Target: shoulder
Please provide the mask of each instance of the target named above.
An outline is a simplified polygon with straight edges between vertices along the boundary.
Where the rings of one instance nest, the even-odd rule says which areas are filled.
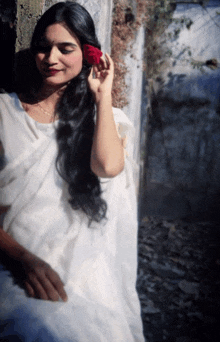
[[[17,118],[17,111],[19,110],[19,106],[18,97],[16,93],[9,93],[3,92],[5,93],[0,93],[0,120],[1,124],[8,122],[15,119],[16,116]]]
[[[2,89],[0,89],[0,100],[1,102],[6,100],[8,97],[8,93],[6,92]]]
[[[0,112],[5,111],[7,108],[8,110],[12,107],[14,108],[16,106],[16,102],[18,99],[18,97],[16,93],[12,93],[2,92],[1,91],[0,89]]]
[[[0,87],[0,99],[3,101],[9,101],[14,98],[17,97],[17,94],[13,92],[14,93],[8,93],[2,89]]]
[[[10,103],[11,96],[10,96],[11,94],[10,93],[2,92],[0,90],[0,111],[2,111],[6,105]]]

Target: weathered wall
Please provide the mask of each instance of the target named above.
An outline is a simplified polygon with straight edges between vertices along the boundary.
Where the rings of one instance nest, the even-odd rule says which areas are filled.
[[[159,78],[153,82],[154,95],[152,91],[151,115],[149,119],[148,132],[146,186],[141,209],[149,214],[166,216],[170,217],[195,216],[219,212],[220,198],[220,181],[219,177],[220,169],[220,77],[219,63],[220,59],[220,43],[219,38],[220,30],[219,1],[210,1],[206,9],[199,5],[187,4],[179,4],[174,14],[174,19],[189,18],[192,22],[189,28],[183,26],[179,28],[179,21],[174,22],[168,29],[166,47],[170,56],[168,66],[161,73]]]
[[[110,52],[111,39],[111,35],[112,13],[112,0],[98,0],[94,1],[88,0],[79,0],[78,2],[86,8],[92,16],[97,30],[97,34],[99,39],[100,40],[103,52]]]
[[[127,87],[126,92],[128,103],[123,109],[127,114],[132,122],[135,128],[134,135],[134,142],[133,147],[129,152],[139,166],[140,158],[140,130],[141,126],[140,113],[142,97],[143,66],[144,45],[145,41],[145,30],[143,25],[137,32],[134,40],[131,45],[131,47],[126,55],[124,59],[127,70],[125,78],[125,82]],[[139,174],[136,174],[136,181],[138,185],[139,179]]]
[[[52,5],[61,1],[57,0],[17,0],[17,30],[16,51],[20,51],[21,49],[25,49],[29,47],[31,36],[36,23],[41,14]],[[98,36],[103,47],[103,51],[110,51],[111,23],[112,13],[112,0],[100,0],[96,1],[82,0],[76,1],[85,7],[89,12],[93,18],[96,26]]]
[[[149,1],[143,0],[139,1],[135,0],[114,0],[112,34],[112,55],[115,62],[115,79],[113,89],[113,103],[115,107],[122,108],[132,122],[134,127],[133,138],[129,137],[129,141],[132,140],[132,144],[128,144],[127,148],[129,155],[135,162],[137,166],[135,174],[136,184],[137,190],[139,187],[140,149],[140,113],[142,97],[143,62],[145,43],[145,28],[148,17],[148,11]]]
[[[17,31],[16,48],[16,52],[29,47],[30,39],[34,28],[37,21],[41,15],[42,13],[43,4],[44,0],[17,0]]]

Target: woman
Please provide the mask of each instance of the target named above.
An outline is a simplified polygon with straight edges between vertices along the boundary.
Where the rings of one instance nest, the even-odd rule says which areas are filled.
[[[112,108],[111,92],[113,77],[113,62],[108,54],[100,58],[100,46],[96,37],[93,21],[87,11],[79,4],[67,1],[52,6],[40,19],[32,36],[31,49],[38,71],[37,78],[33,70],[33,85],[23,93],[2,94],[0,110],[0,136],[4,158],[4,166],[0,176],[0,196],[2,212],[6,212],[0,234],[0,248],[3,261],[0,272],[1,300],[0,317],[2,321],[2,338],[13,341],[17,337],[24,341],[112,341],[143,341],[139,302],[135,291],[136,271],[136,206],[131,166],[128,160],[124,161],[123,141],[117,132],[117,128],[129,132],[132,126],[122,111]]]

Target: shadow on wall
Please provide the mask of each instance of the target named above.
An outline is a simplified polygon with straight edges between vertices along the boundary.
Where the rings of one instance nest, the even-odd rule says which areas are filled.
[[[190,77],[183,74],[168,74],[168,78],[165,84],[161,85],[161,90],[152,98],[152,115],[149,119],[147,151],[147,166],[146,187],[142,194],[140,213],[141,217],[145,215],[160,216],[168,218],[201,217],[213,218],[220,216],[220,108],[220,73],[219,69],[214,72],[208,70],[206,74],[198,74]]]
[[[11,91],[22,92],[30,89],[31,84],[36,83],[39,77],[37,72],[35,72],[36,68],[34,59],[29,50],[30,49],[22,50],[15,54],[16,34],[16,16],[17,2],[14,0],[9,0],[5,1],[0,1],[0,44],[1,48],[0,61],[0,88],[2,91],[13,92]]]
[[[18,93],[25,93],[30,92],[30,88],[31,90],[35,84],[35,90],[36,88],[36,84],[39,84],[40,80],[40,76],[38,71],[36,65],[34,58],[29,49],[24,49],[15,54],[15,66],[14,81],[13,88],[12,90],[17,92]]]
[[[15,45],[16,35],[14,27],[12,26],[10,22],[4,22],[0,16],[0,44],[1,48],[0,61],[0,75],[1,73],[0,82],[0,88],[3,88],[9,91],[13,81],[13,73],[14,59]]]
[[[6,1],[0,1],[0,44],[1,48],[0,61],[0,75],[1,73],[0,82],[0,88],[2,88],[9,91],[13,81],[14,56],[15,51],[16,31],[15,21],[16,19],[16,0],[8,0]]]

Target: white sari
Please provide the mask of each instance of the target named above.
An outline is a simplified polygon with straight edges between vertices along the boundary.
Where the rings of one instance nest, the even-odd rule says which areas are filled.
[[[24,247],[51,265],[58,273],[64,283],[69,302],[53,302],[29,298],[21,287],[15,284],[9,271],[1,267],[0,272],[0,317],[4,328],[0,337],[20,336],[21,341],[38,341],[114,342],[123,342],[144,341],[138,296],[135,289],[137,264],[137,219],[135,190],[132,174],[132,164],[127,156],[124,171],[113,179],[101,179],[104,198],[108,203],[107,221],[102,223],[94,223],[88,228],[88,218],[80,211],[72,210],[68,201],[67,187],[56,171],[55,162],[57,151],[55,136],[55,124],[44,124],[36,122],[24,111],[16,93],[0,95],[0,137],[6,157],[6,165],[0,174],[0,205],[10,206],[3,222],[3,229]],[[115,121],[128,137],[132,132],[132,124],[121,110],[114,109]]]

